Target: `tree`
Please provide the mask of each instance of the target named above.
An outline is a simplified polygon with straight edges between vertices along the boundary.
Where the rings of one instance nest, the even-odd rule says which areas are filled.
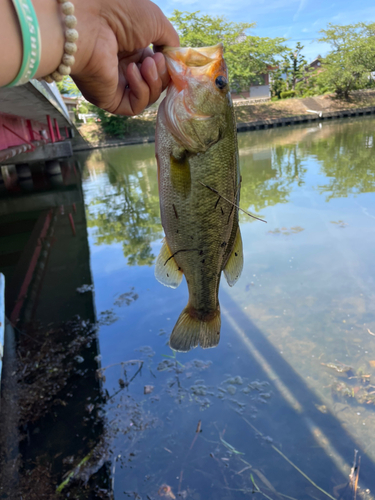
[[[63,94],[67,95],[71,97],[80,96],[82,95],[80,91],[72,79],[68,76],[64,76],[62,81],[60,82],[56,82],[57,87],[60,93]]]
[[[281,38],[263,38],[246,34],[248,30],[255,27],[255,23],[236,23],[228,21],[225,17],[221,16],[212,17],[202,14],[198,11],[192,13],[175,10],[170,20],[174,25],[180,36],[180,42],[182,47],[198,47],[214,45],[223,42],[225,49],[225,59],[227,63],[230,83],[232,90],[240,91],[249,86],[253,82],[260,83],[260,78],[267,70],[268,65],[277,66],[279,58],[287,49],[284,43],[287,39]]]
[[[329,24],[327,28],[320,31],[323,36],[317,40],[331,45],[332,51],[323,59],[322,64],[323,70],[318,76],[318,80],[327,87],[331,87],[335,92],[339,96],[347,98],[350,92],[356,89],[365,87],[368,85],[370,74],[375,68],[375,23],[357,23],[357,24],[341,26],[337,25]]]
[[[281,63],[278,68],[272,72],[272,76],[270,84],[272,97],[278,98],[279,99],[281,98],[280,94],[285,91],[287,90],[287,82],[285,78],[283,76],[285,72],[283,63],[282,65]]]
[[[153,145],[148,145],[115,149],[97,152],[93,159],[93,166],[104,163],[108,181],[104,185],[102,189],[89,203],[87,207],[87,226],[93,230],[94,245],[110,245],[116,243],[121,243],[128,265],[152,265],[155,259],[151,246],[152,242],[162,237],[162,228],[160,219],[158,189],[156,178],[156,164]]]
[[[290,88],[295,91],[297,80],[302,78],[304,76],[305,68],[307,62],[301,52],[304,47],[298,42],[296,46],[295,50],[291,50],[290,53],[285,56],[285,68],[287,75],[287,80]]]
[[[127,130],[127,116],[123,116],[112,114],[97,107],[92,105],[91,112],[96,113],[101,122],[101,126],[105,134],[109,137],[122,137],[126,134]]]

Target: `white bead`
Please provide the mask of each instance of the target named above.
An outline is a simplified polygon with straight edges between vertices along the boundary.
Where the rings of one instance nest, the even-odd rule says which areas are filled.
[[[58,68],[58,72],[62,75],[65,76],[70,74],[71,70],[70,66],[68,66],[64,64],[60,64]]]
[[[68,1],[62,4],[62,12],[66,15],[73,15],[74,13],[74,4]]]
[[[66,26],[71,29],[76,27],[75,26],[77,25],[77,20],[75,16],[72,15],[66,16],[65,21]]]
[[[62,62],[64,65],[72,67],[74,65],[75,61],[75,59],[73,55],[64,54],[62,60]]]
[[[54,81],[59,82],[63,80],[63,75],[61,74],[57,71],[54,72],[50,75]]]
[[[66,42],[64,46],[65,53],[69,55],[71,55],[75,54],[77,50],[77,45],[75,44],[76,43]]]
[[[53,79],[50,75],[48,75],[43,78],[44,80],[45,81],[50,84],[53,83],[54,80]]]
[[[67,42],[73,42],[77,41],[78,37],[78,32],[74,29],[67,29],[65,32],[65,34]]]

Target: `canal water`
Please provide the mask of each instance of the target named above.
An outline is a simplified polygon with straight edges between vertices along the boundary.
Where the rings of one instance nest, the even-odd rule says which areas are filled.
[[[61,498],[210,499],[225,500],[251,497],[309,499],[353,499],[358,476],[357,498],[375,498],[375,193],[374,118],[363,118],[245,133],[238,135],[242,178],[241,207],[268,222],[260,222],[241,212],[240,223],[244,249],[244,268],[240,279],[232,289],[222,280],[219,297],[222,311],[221,339],[218,348],[175,354],[168,346],[169,335],[188,298],[186,283],[174,290],[163,286],[154,278],[154,266],[162,241],[154,144],[97,150],[74,157],[82,172],[83,213],[75,203],[75,238],[65,212],[59,209],[43,281],[47,284],[31,308],[24,304],[18,340],[32,346],[31,337],[51,332],[52,340],[56,337],[57,317],[66,322],[60,334],[89,336],[90,342],[70,350],[73,363],[63,365],[73,372],[60,392],[54,385],[52,402],[35,418],[25,415],[21,435],[22,475],[48,464],[51,490],[60,485]],[[12,266],[2,271],[12,280]],[[21,248],[25,241],[18,237],[17,245]]]

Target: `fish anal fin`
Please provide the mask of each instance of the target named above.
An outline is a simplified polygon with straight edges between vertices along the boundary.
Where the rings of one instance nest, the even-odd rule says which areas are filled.
[[[186,352],[199,345],[203,348],[208,348],[215,347],[219,344],[220,336],[221,321],[220,312],[220,308],[207,315],[205,319],[200,319],[197,314],[194,314],[194,310],[188,305],[182,312],[179,317],[170,337],[169,344],[172,349],[176,351]]]
[[[183,273],[180,269],[173,256],[169,248],[165,238],[164,238],[163,242],[162,247],[158,256],[155,267],[155,276],[158,281],[164,285],[173,288],[177,288],[180,284],[182,280]]]
[[[242,239],[239,227],[238,227],[232,251],[224,268],[224,274],[229,285],[229,286],[233,286],[239,278],[241,274],[243,267],[243,248]]]

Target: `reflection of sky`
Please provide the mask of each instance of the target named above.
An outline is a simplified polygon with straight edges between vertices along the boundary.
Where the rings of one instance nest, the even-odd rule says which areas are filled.
[[[323,363],[338,361],[352,366],[354,372],[362,367],[375,380],[375,370],[370,361],[375,360],[375,342],[367,332],[367,328],[375,332],[375,269],[373,265],[375,200],[374,193],[366,193],[327,200],[327,192],[320,193],[321,186],[328,185],[330,180],[324,174],[324,162],[311,153],[311,147],[336,139],[360,126],[372,138],[374,131],[373,119],[325,124],[312,135],[303,127],[292,127],[281,130],[252,132],[240,135],[240,145],[249,151],[243,163],[243,205],[252,210],[252,196],[245,183],[254,181],[257,197],[276,174],[288,189],[286,202],[270,202],[260,211],[268,224],[255,221],[241,224],[245,261],[243,273],[235,287],[231,288],[222,280],[219,298],[223,309],[221,339],[217,349],[198,350],[176,356],[184,363],[196,358],[213,361],[211,369],[206,373],[192,376],[215,386],[226,377],[238,375],[251,380],[271,380],[275,400],[258,408],[258,416],[251,422],[280,443],[289,456],[299,456],[305,471],[328,489],[331,476],[319,471],[320,464],[325,463],[319,454],[324,447],[309,444],[311,427],[305,427],[306,421],[316,423],[332,445],[335,465],[342,460],[349,466],[352,452],[341,447],[361,446],[375,461],[373,428],[375,421],[372,405],[361,405],[335,397],[332,389],[340,381],[358,389],[360,382],[351,382],[324,367]],[[112,310],[117,321],[100,329],[100,346],[103,366],[139,357],[141,346],[150,346],[155,353],[153,371],[164,355],[171,354],[166,342],[177,318],[187,301],[186,281],[176,290],[164,287],[154,279],[154,266],[127,266],[121,243],[96,246],[93,227],[89,234],[97,313]],[[239,445],[250,461],[262,462],[284,493],[301,498],[297,477],[289,492],[280,465],[265,449],[257,449],[255,457],[251,455],[257,444],[241,440],[243,422],[234,411],[227,413],[226,403],[215,400],[205,414],[192,404],[179,412],[169,396],[152,409],[162,421],[170,415],[169,428],[162,427],[153,434],[149,447],[152,458],[160,456],[170,432],[180,432],[173,439],[177,450],[188,449],[191,440],[186,433],[201,418],[214,437],[218,435],[212,422],[219,422],[220,429],[227,425],[228,440]],[[108,183],[105,172],[93,183],[87,180],[84,185],[86,203],[93,200]],[[288,156],[296,142],[300,173],[298,180],[288,168]],[[133,290],[139,297],[127,306],[117,307],[114,303],[119,295]],[[162,376],[156,371],[156,380],[146,369],[138,383],[140,391],[145,383],[158,387]],[[119,372],[117,368],[106,372],[108,391],[118,384]],[[118,168],[127,161],[127,149],[117,151]],[[303,408],[303,417],[289,407],[289,399],[298,401],[297,407]],[[119,491],[128,476],[120,470],[116,475]],[[156,184],[156,170],[151,168],[147,175],[153,190]],[[353,141],[347,148],[360,154],[363,143]],[[157,255],[161,245],[161,239],[150,242],[153,254]],[[191,479],[191,488],[205,489],[197,479]],[[301,449],[308,449],[309,463],[301,459]],[[172,459],[167,454],[160,462],[169,467]],[[364,169],[361,175],[372,179],[372,171]],[[316,407],[325,405],[328,413],[323,415]],[[129,178],[137,173],[127,164]],[[177,477],[180,470],[172,470],[170,480]],[[370,478],[368,461],[363,478]],[[277,148],[281,162],[277,166],[275,152]],[[339,155],[336,172],[341,175]],[[347,435],[341,426],[344,421],[348,430]],[[108,161],[115,162],[108,151]],[[190,387],[193,379],[184,382]],[[282,392],[292,393],[291,399]],[[212,450],[204,449],[207,457]],[[221,411],[226,420],[220,420]]]
[[[264,37],[284,37],[289,39],[289,46],[293,48],[299,40],[305,47],[304,52],[308,60],[312,60],[319,54],[324,55],[329,47],[325,44],[313,41],[319,37],[319,30],[326,28],[328,23],[344,25],[360,22],[375,22],[375,8],[371,0],[365,0],[359,3],[343,0],[339,2],[330,2],[306,0],[266,0],[249,2],[244,0],[234,2],[220,1],[202,4],[196,0],[157,0],[157,5],[164,11],[166,15],[170,15],[174,9],[192,12],[199,10],[203,13],[216,16],[225,15],[230,21],[256,23],[257,27],[253,30],[254,34]]]

